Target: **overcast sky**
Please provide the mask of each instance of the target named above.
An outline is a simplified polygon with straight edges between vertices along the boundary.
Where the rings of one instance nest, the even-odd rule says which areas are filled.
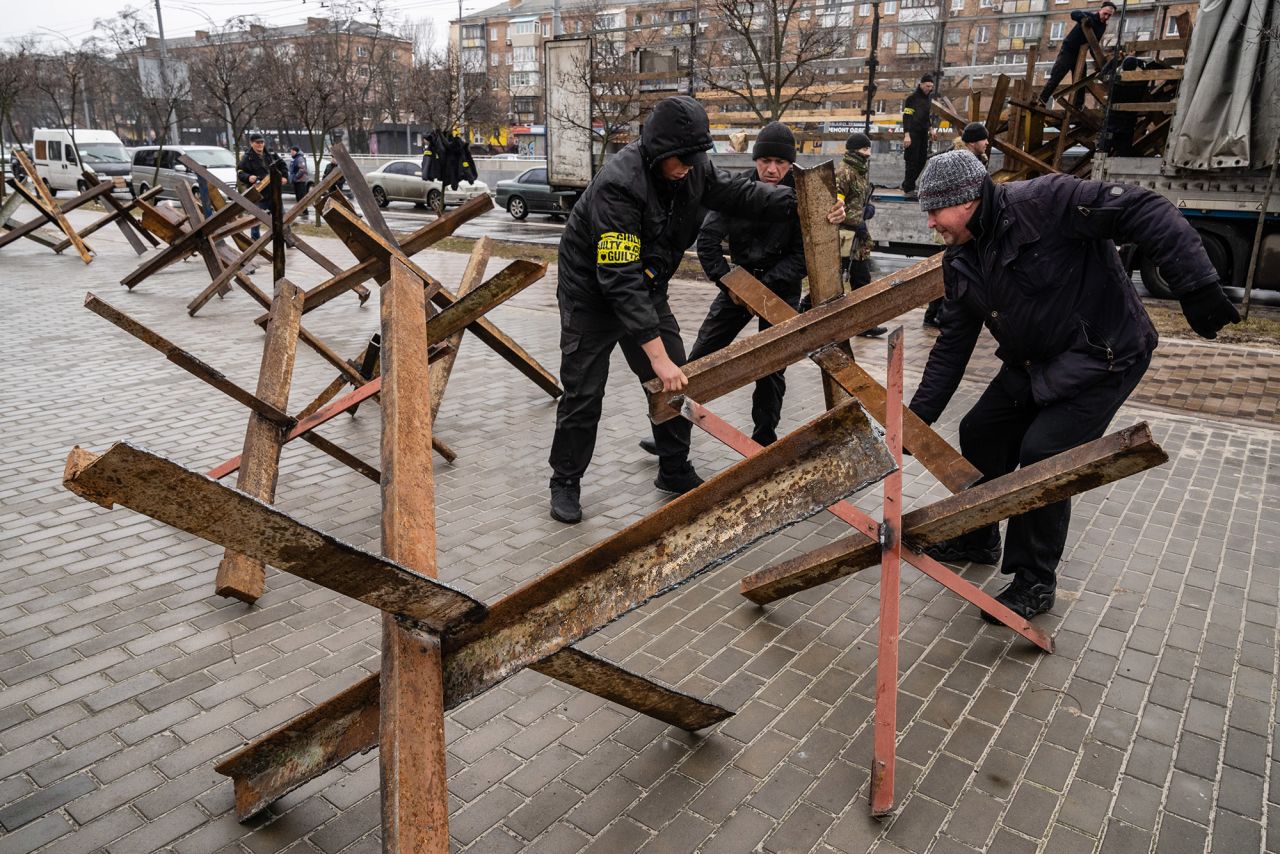
[[[4,11],[0,18],[0,41],[35,33],[56,42],[66,38],[77,43],[92,34],[94,19],[111,16],[130,4],[145,9],[153,23],[155,3],[136,0],[62,0],[49,7],[31,0],[3,0]],[[196,29],[207,29],[237,15],[255,15],[271,26],[302,22],[306,17],[328,17],[330,4],[324,0],[185,0],[161,0],[166,37],[191,36]],[[457,18],[458,0],[384,0],[384,7],[400,21],[432,20],[438,41],[447,36],[448,20]],[[494,4],[494,0],[464,0],[463,8],[466,13]]]

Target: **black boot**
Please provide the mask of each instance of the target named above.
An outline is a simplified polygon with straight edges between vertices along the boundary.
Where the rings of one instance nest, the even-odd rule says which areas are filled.
[[[580,522],[582,517],[580,503],[580,485],[578,481],[559,480],[553,479],[550,486],[551,491],[550,514],[554,520],[568,524],[574,524]]]
[[[859,333],[858,334],[859,337],[875,338],[885,334],[888,330],[887,327],[881,326],[876,326]]]
[[[1055,587],[1048,584],[1031,582],[1015,575],[1014,580],[1000,593],[994,598],[999,602],[1024,619],[1029,620],[1038,615],[1048,612],[1055,604]],[[985,612],[981,612],[982,617],[987,623],[998,624],[998,620]]]
[[[962,535],[922,549],[925,554],[941,562],[950,563],[970,562],[988,565],[995,565],[999,563],[1002,551],[999,528],[993,525],[985,535],[979,532]]]
[[[651,437],[647,437],[640,440],[638,444],[642,450],[651,455],[656,456],[658,455],[658,449],[655,440]]]
[[[654,486],[659,490],[668,494],[681,495],[701,485],[703,481],[691,464],[686,461],[681,467],[673,471],[660,470],[654,482]]]

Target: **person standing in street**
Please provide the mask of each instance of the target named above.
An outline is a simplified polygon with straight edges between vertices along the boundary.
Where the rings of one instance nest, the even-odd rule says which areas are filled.
[[[713,147],[706,110],[693,98],[679,95],[659,102],[641,128],[641,135],[606,163],[573,207],[559,247],[557,296],[561,317],[561,382],[565,390],[558,403],[556,426],[549,457],[552,518],[568,524],[581,521],[580,482],[592,458],[613,348],[620,346],[632,372],[643,382],[657,377],[666,392],[679,392],[688,382],[680,367],[685,361],[684,345],[667,297],[668,283],[700,228],[703,208],[784,223],[797,217],[794,190],[725,173],[712,165],[705,153]],[[654,487],[672,494],[682,494],[703,483],[689,461],[690,423],[681,417],[651,426],[660,466]],[[833,223],[844,217],[843,206],[837,203],[829,214]]]
[[[299,146],[293,146],[290,150],[290,159],[288,165],[288,176],[296,199],[301,199],[307,192],[306,188],[310,178],[306,156],[300,150]]]
[[[904,100],[902,116],[905,171],[902,189],[905,197],[910,200],[917,198],[916,184],[928,158],[930,141],[935,137],[931,114],[931,103],[935,85],[933,76],[927,73],[921,77],[915,91]]]
[[[800,310],[801,286],[806,273],[803,236],[798,217],[782,223],[714,211],[706,216],[697,238],[697,252],[705,275],[720,288],[699,330],[688,360],[693,361],[720,350],[732,342],[754,316],[720,281],[731,269],[723,247],[727,241],[731,262],[751,274],[793,309]],[[797,152],[794,134],[784,123],[772,122],[761,130],[752,147],[754,167],[743,172],[748,180],[769,185],[795,188],[792,170]],[[786,387],[783,370],[757,380],[752,397],[753,440],[764,446],[776,441]],[[657,454],[656,442],[646,437],[639,445],[650,454]],[[759,330],[767,329],[770,324],[760,319]]]
[[[873,243],[867,222],[875,216],[875,206],[871,203],[872,189],[869,178],[869,169],[871,154],[871,140],[865,133],[855,132],[846,141],[846,151],[835,173],[837,197],[845,203],[845,218],[839,225],[840,252],[843,278],[848,281],[850,291],[871,284],[871,255]],[[876,326],[858,333],[861,337],[875,337],[886,333],[887,327]]]
[[[953,150],[967,150],[974,154],[985,166],[989,166],[989,148],[990,144],[988,130],[983,122],[970,122],[964,128],[962,132],[955,140],[953,144]]]
[[[1048,103],[1060,82],[1075,69],[1080,50],[1088,44],[1083,28],[1088,26],[1100,43],[1107,26],[1107,23],[1116,11],[1116,5],[1110,0],[1104,0],[1097,13],[1078,9],[1070,12],[1071,19],[1076,22],[1062,42],[1058,55],[1050,71],[1044,87],[1037,97],[1037,103],[1043,105]],[[1083,89],[1076,96],[1075,103],[1077,107],[1083,102]]]
[[[261,134],[251,134],[250,139],[250,148],[242,157],[237,167],[237,178],[245,185],[251,187],[259,183],[270,174],[272,168],[286,169],[285,165],[275,153],[267,150],[265,139]],[[258,206],[269,213],[273,211],[271,195],[265,187]],[[257,240],[260,235],[260,226],[254,225],[251,229],[251,238]],[[292,239],[286,230],[286,243],[292,247]]]
[[[945,291],[939,334],[909,408],[927,424],[937,422],[960,383],[984,325],[996,340],[1001,368],[959,425],[960,452],[981,471],[985,482],[1101,437],[1148,367],[1158,336],[1115,247],[1132,242],[1161,266],[1191,328],[1202,337],[1213,339],[1221,328],[1240,319],[1194,229],[1170,202],[1147,188],[1079,179],[1060,174],[1006,184],[993,183],[980,161],[968,151],[949,151],[932,159],[921,180],[920,205],[947,246],[942,263]],[[1054,605],[1057,569],[1066,543],[1071,510],[1069,498],[1009,519],[1001,572],[1014,578],[995,598],[1026,620],[1047,611]],[[996,564],[1002,555],[999,528],[993,524],[926,549],[936,560]]]

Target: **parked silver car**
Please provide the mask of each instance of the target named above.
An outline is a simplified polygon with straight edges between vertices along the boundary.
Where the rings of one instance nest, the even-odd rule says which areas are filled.
[[[456,191],[442,186],[439,181],[423,181],[420,160],[401,159],[389,162],[366,174],[366,179],[379,206],[385,208],[393,201],[411,202],[418,206],[440,210],[442,206],[459,205],[479,195],[486,195],[490,192],[487,184],[482,181],[460,183]]]
[[[175,145],[162,148],[155,146],[145,146],[134,149],[130,179],[130,188],[135,195],[141,195],[158,183],[161,188],[161,198],[176,198],[176,189],[180,181],[195,186],[196,179],[178,159],[185,154],[206,168],[218,179],[232,186],[236,184],[236,163],[232,151],[216,146],[190,145]]]

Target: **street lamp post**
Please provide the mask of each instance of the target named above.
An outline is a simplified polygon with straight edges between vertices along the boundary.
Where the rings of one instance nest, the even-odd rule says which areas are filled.
[[[157,16],[162,94],[168,110],[169,137],[171,144],[179,144],[180,142],[176,111],[174,107],[174,96],[173,91],[170,87],[170,77],[168,71],[166,42],[164,33],[161,6],[160,0],[155,0],[155,7]]]
[[[876,75],[878,64],[879,30],[880,18],[880,0],[871,0],[873,14],[870,51],[867,62],[868,74],[866,111],[864,118],[864,133],[869,133],[874,99],[877,90],[876,81]]]

